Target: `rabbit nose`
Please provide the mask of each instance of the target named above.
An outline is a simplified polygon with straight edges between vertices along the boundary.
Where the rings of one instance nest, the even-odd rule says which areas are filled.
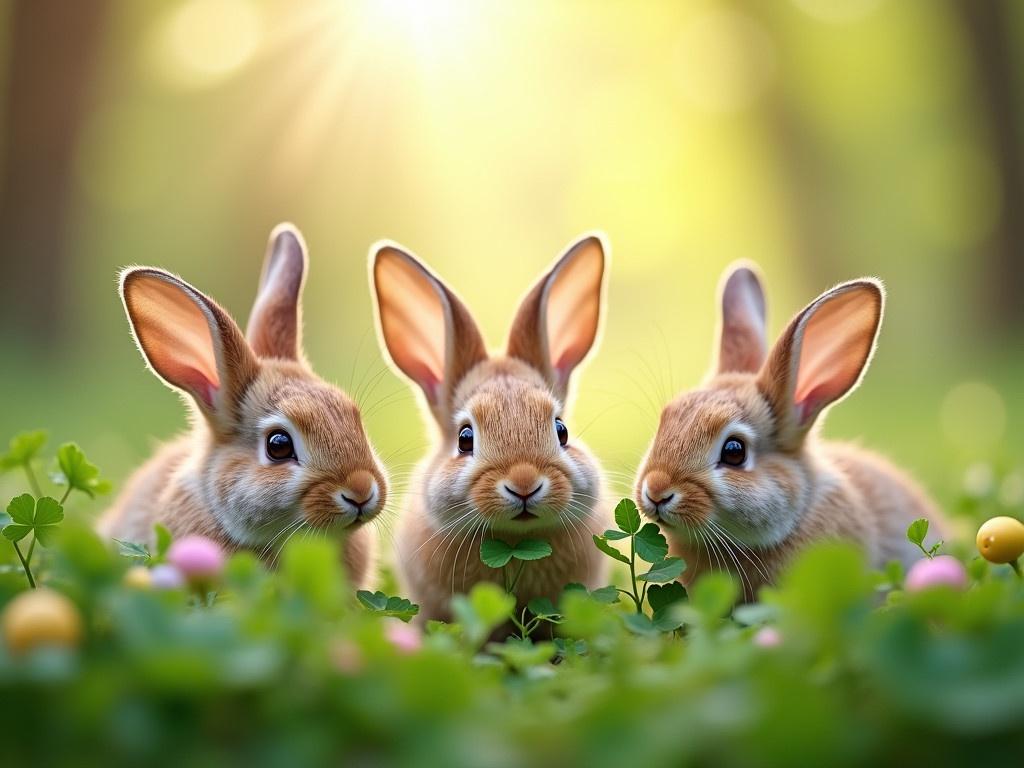
[[[544,482],[535,466],[528,464],[517,464],[510,469],[504,481],[505,490],[524,501],[538,493],[542,488]]]
[[[379,495],[379,490],[377,482],[370,472],[364,470],[357,470],[348,475],[338,493],[343,507],[351,507],[359,514],[368,514],[375,511]]]
[[[643,484],[643,491],[649,501],[656,506],[671,500],[675,495],[671,488],[671,479],[666,472],[655,470],[650,472],[645,476]]]

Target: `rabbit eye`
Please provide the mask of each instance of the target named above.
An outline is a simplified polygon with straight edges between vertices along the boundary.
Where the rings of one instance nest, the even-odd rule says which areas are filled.
[[[560,418],[555,418],[555,429],[558,440],[561,446],[565,446],[568,441],[568,431],[566,426]]]
[[[746,460],[746,448],[744,443],[741,439],[734,437],[730,437],[723,446],[720,458],[721,463],[729,466],[738,467],[743,465]]]
[[[266,449],[268,457],[272,460],[276,462],[284,461],[297,458],[295,452],[294,444],[292,438],[286,431],[278,429],[273,431],[267,436],[266,443]]]
[[[460,454],[468,454],[473,452],[474,444],[474,433],[472,427],[465,425],[460,430],[458,436],[458,449]]]

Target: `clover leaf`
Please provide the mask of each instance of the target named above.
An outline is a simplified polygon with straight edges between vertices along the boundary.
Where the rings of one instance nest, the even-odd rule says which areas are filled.
[[[661,563],[666,557],[668,553],[668,543],[656,524],[647,522],[635,535],[635,549],[637,556],[649,563]]]
[[[13,522],[3,527],[2,532],[5,538],[16,543],[32,533],[41,545],[48,546],[52,543],[58,525],[64,518],[63,508],[57,500],[46,496],[37,500],[29,494],[22,494],[11,501],[7,508],[7,512]]]
[[[631,499],[623,498],[616,506],[614,512],[615,522],[622,531],[628,534],[634,534],[640,529],[641,523],[640,515],[636,505]]]
[[[79,490],[93,497],[97,494],[103,494],[109,492],[111,485],[108,481],[99,477],[99,469],[87,459],[83,451],[74,443],[65,443],[57,450],[57,458],[59,471],[53,474],[52,478],[56,483],[67,486],[71,489]]]
[[[361,590],[356,593],[357,598],[362,605],[372,612],[382,616],[398,618],[404,622],[408,622],[419,613],[419,606],[407,599],[395,596],[389,596],[379,591],[371,593],[365,590]]]
[[[647,573],[637,575],[637,580],[653,583],[667,583],[672,581],[679,577],[683,572],[685,568],[685,564],[683,560],[677,557],[670,557],[653,566]]]
[[[607,540],[602,537],[595,534],[593,537],[594,542],[598,549],[610,557],[629,566],[630,559],[610,545]]]
[[[0,471],[8,470],[21,466],[26,466],[33,460],[45,444],[47,439],[47,433],[41,430],[20,433],[11,438],[8,451],[0,457]]]

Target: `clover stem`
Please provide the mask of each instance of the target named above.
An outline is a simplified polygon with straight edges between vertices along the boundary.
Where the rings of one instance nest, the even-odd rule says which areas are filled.
[[[28,550],[26,557],[26,561],[31,562],[35,547],[37,538],[34,532],[33,537]]]
[[[1009,564],[1016,574],[1019,579],[1024,579],[1024,574],[1022,574],[1021,565],[1020,567],[1019,558],[1010,562]]]
[[[642,614],[642,601],[638,592],[635,568],[636,553],[635,548],[635,534],[630,534],[630,560],[629,564],[632,590],[632,597],[636,605],[637,614]]]
[[[510,586],[507,590],[510,594],[514,592],[516,586],[522,574],[526,564],[526,561],[520,561],[520,565],[514,577]]]
[[[16,541],[12,541],[12,543],[25,572],[31,588],[36,589],[36,583],[28,562],[22,554],[21,550]]]
[[[31,466],[31,461],[26,461],[23,466],[30,486],[34,494],[37,499],[41,497],[42,493],[34,472]]]
[[[69,496],[72,490],[70,483],[68,487],[62,496],[59,503],[62,507]]]

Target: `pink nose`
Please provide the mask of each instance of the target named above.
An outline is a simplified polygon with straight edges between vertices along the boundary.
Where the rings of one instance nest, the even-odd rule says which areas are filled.
[[[654,470],[646,474],[644,481],[644,490],[648,500],[656,506],[672,499],[675,494],[671,488],[671,479],[668,474],[660,470]]]
[[[524,500],[529,498],[541,489],[542,483],[538,469],[531,464],[517,464],[509,471],[504,482],[505,488],[512,494]]]

